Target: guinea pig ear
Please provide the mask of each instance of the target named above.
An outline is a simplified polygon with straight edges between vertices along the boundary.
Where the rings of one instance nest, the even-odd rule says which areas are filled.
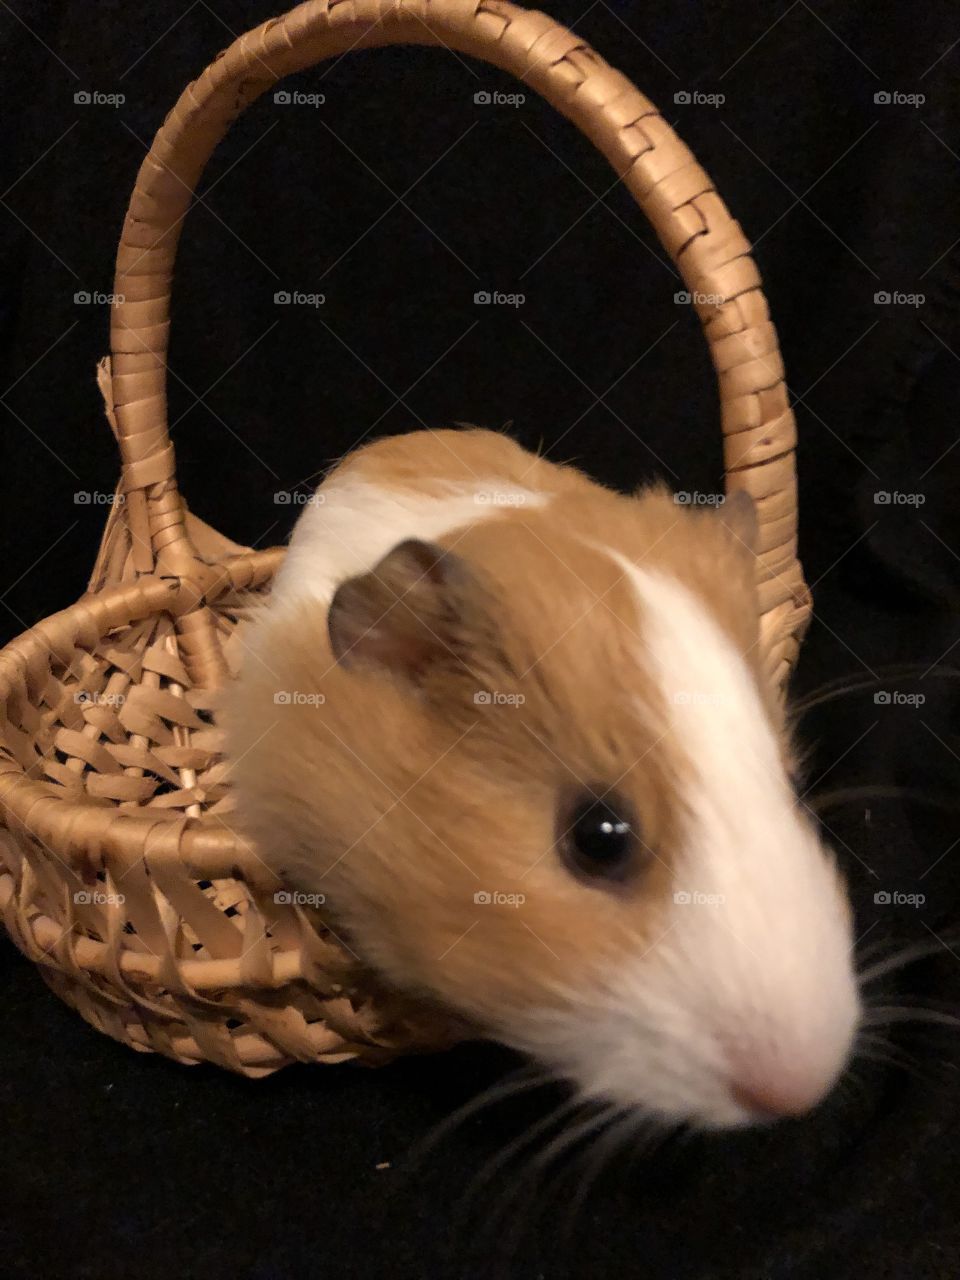
[[[751,552],[756,553],[759,529],[756,505],[751,495],[743,490],[737,490],[727,496],[725,501],[717,508],[719,517],[736,541]]]
[[[411,538],[398,544],[368,572],[345,581],[336,591],[328,613],[328,629],[334,657],[342,666],[375,665],[415,679],[437,660],[457,658],[464,605],[470,593],[471,573],[461,558],[432,543]]]

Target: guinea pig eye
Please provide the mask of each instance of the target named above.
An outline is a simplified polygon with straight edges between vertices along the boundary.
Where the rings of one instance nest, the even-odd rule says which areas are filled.
[[[561,852],[569,867],[582,877],[620,881],[627,877],[637,866],[643,851],[638,824],[631,807],[614,794],[598,799],[591,791],[579,796],[561,812]]]

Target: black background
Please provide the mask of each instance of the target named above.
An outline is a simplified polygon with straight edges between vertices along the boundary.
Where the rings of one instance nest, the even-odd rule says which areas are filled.
[[[475,92],[521,89],[497,72],[443,51],[409,48],[354,54],[285,86],[327,98],[320,108],[261,100],[235,126],[214,159],[184,233],[175,291],[170,404],[183,490],[197,513],[241,543],[282,542],[297,512],[273,494],[305,490],[325,464],[365,436],[462,421],[511,427],[517,438],[623,488],[660,473],[679,489],[714,492],[722,485],[715,388],[694,312],[673,301],[682,284],[612,173],[573,128],[531,95],[518,107],[474,104]],[[7,1273],[56,1277],[560,1276],[778,1280],[782,1277],[956,1277],[960,1272],[956,1031],[897,1024],[890,1037],[910,1069],[863,1062],[817,1116],[762,1132],[680,1142],[612,1163],[570,1221],[580,1166],[566,1157],[543,1178],[524,1183],[512,1164],[470,1193],[474,1173],[558,1100],[546,1093],[491,1107],[416,1160],[412,1149],[452,1110],[515,1064],[504,1052],[475,1046],[377,1071],[296,1066],[258,1083],[136,1054],[99,1036],[49,994],[32,968],[4,942],[0,1082],[3,1131],[2,1255]],[[935,954],[889,981],[892,999],[955,1009],[960,985],[956,865],[958,588],[958,241],[960,29],[953,6],[787,1],[750,6],[564,2],[547,6],[646,91],[693,149],[753,241],[781,339],[800,430],[801,550],[818,609],[796,680],[798,694],[843,676],[856,686],[800,718],[811,787],[849,877],[864,945],[930,941]],[[3,615],[10,637],[83,591],[107,508],[74,495],[112,493],[118,461],[95,391],[94,364],[108,344],[107,307],[74,303],[77,291],[107,293],[124,206],[145,148],[181,89],[229,39],[273,14],[260,0],[162,0],[150,5],[12,0],[0,4],[5,164],[2,201]],[[476,290],[524,293],[522,308],[474,306]],[[280,290],[325,294],[323,307],[275,305]],[[876,905],[878,891],[925,894],[921,908]],[[76,104],[79,90],[126,95],[117,106]],[[922,706],[876,703],[876,691],[923,694]],[[875,303],[878,291],[924,295],[921,305]],[[922,505],[876,503],[880,490],[922,495]],[[720,106],[674,101],[680,92],[725,95]],[[921,106],[874,101],[892,92],[925,95]],[[861,786],[899,789],[883,797],[828,793]],[[891,682],[885,667],[906,661],[915,675]]]

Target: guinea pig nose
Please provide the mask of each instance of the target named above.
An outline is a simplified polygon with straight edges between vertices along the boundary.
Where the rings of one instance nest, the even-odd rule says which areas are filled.
[[[762,1075],[753,1072],[750,1076],[731,1081],[730,1092],[735,1102],[759,1119],[772,1119],[801,1116],[813,1108],[821,1099],[826,1091],[821,1083],[806,1082],[783,1075]]]

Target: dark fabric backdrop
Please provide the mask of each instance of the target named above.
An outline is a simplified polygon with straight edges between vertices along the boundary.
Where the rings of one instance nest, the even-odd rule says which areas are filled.
[[[826,1277],[907,1280],[960,1275],[958,1049],[953,1028],[898,1025],[891,1038],[908,1067],[865,1063],[815,1117],[762,1132],[682,1141],[613,1162],[570,1222],[581,1167],[567,1157],[526,1194],[510,1165],[464,1200],[475,1171],[558,1100],[543,1094],[490,1108],[415,1161],[410,1151],[447,1113],[514,1065],[499,1049],[474,1047],[373,1072],[297,1066],[259,1084],[134,1053],[99,1036],[50,995],[33,969],[4,941],[0,1086],[4,1138],[0,1231],[5,1272],[46,1277],[544,1277],[644,1276],[646,1280],[803,1280]],[[327,98],[321,107],[260,101],[235,127],[216,156],[185,231],[175,292],[170,401],[183,489],[199,515],[241,542],[268,545],[286,537],[298,509],[273,494],[298,489],[362,436],[465,421],[500,426],[618,486],[663,473],[677,488],[713,493],[722,484],[715,386],[693,311],[673,301],[680,284],[639,214],[590,145],[540,101],[478,106],[476,92],[519,89],[495,71],[441,51],[414,48],[354,54],[287,87]],[[653,97],[711,174],[756,248],[783,347],[800,429],[802,552],[818,608],[796,681],[798,693],[845,676],[855,687],[800,718],[812,788],[850,881],[866,943],[934,942],[935,955],[889,980],[890,999],[956,1009],[960,986],[957,853],[958,476],[960,28],[955,5],[791,0],[749,6],[560,0],[547,6]],[[230,38],[273,14],[266,0],[161,0],[151,5],[2,0],[3,116],[1,378],[4,423],[2,625],[10,637],[78,596],[92,564],[118,461],[95,391],[94,364],[107,345],[107,308],[74,296],[107,291],[123,209],[145,147],[182,88]],[[524,293],[522,308],[474,306],[477,290]],[[281,290],[325,294],[323,307],[274,304]],[[920,908],[875,903],[876,892],[923,893]],[[76,103],[79,91],[125,95],[122,105]],[[877,701],[876,692],[923,695],[922,705]],[[915,663],[915,677],[888,681],[889,663]],[[887,789],[887,795],[833,797],[839,787]],[[682,94],[724,95],[720,105],[676,100]],[[919,495],[910,502],[876,502],[879,492]],[[875,100],[882,93],[923,96],[923,103]]]

